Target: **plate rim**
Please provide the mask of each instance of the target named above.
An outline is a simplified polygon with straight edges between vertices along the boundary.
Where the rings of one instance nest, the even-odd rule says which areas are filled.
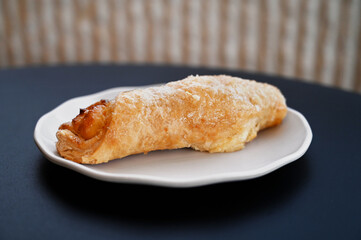
[[[307,120],[301,113],[294,109],[287,107],[288,111],[288,115],[293,114],[301,120],[302,125],[306,131],[306,135],[302,143],[298,149],[291,153],[270,163],[256,169],[247,171],[242,174],[238,171],[225,173],[218,173],[188,180],[171,179],[162,177],[152,176],[139,174],[135,175],[131,174],[101,173],[98,172],[81,164],[73,162],[52,154],[47,149],[46,145],[42,141],[42,134],[40,134],[43,125],[48,116],[55,112],[64,105],[70,102],[86,98],[94,98],[116,91],[118,92],[147,87],[154,86],[156,85],[147,85],[145,86],[125,86],[112,88],[91,94],[72,98],[67,100],[48,112],[41,116],[37,122],[34,131],[34,140],[37,146],[44,156],[51,162],[75,171],[82,174],[95,179],[109,182],[120,183],[126,183],[148,185],[168,187],[176,187],[180,188],[195,187],[218,183],[245,180],[261,177],[282,167],[302,157],[310,146],[313,136],[311,128]]]

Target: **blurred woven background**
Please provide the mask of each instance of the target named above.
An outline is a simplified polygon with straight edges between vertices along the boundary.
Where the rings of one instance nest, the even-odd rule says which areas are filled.
[[[71,64],[80,63],[149,63],[217,67],[254,71],[302,79],[361,93],[361,0],[166,0],[13,0],[0,0],[0,68],[36,65]]]

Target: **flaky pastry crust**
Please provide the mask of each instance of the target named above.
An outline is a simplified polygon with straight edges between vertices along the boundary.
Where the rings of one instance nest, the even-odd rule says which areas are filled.
[[[183,80],[172,82],[162,86],[136,90],[120,93],[114,100],[108,101],[103,100],[81,110],[79,115],[70,122],[62,124],[56,134],[58,141],[56,146],[60,155],[65,158],[82,164],[95,164],[102,163],[134,154],[145,153],[156,150],[186,148],[210,152],[232,152],[244,148],[245,144],[255,138],[259,130],[280,124],[286,115],[287,111],[285,99],[279,90],[271,85],[224,75],[218,76],[190,76]]]

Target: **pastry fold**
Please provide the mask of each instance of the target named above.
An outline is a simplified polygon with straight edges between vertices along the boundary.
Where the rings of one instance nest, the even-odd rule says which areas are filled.
[[[167,149],[190,148],[201,151],[214,152],[231,152],[244,148],[245,144],[255,138],[259,130],[280,124],[286,115],[287,109],[284,97],[277,88],[268,84],[222,75],[217,76],[190,76],[183,80],[172,82],[162,86],[122,92],[114,99],[109,101],[102,100],[84,109],[70,122],[62,124],[56,134],[58,141],[56,145],[59,154],[66,159],[85,164],[98,164],[125,157],[129,155]]]

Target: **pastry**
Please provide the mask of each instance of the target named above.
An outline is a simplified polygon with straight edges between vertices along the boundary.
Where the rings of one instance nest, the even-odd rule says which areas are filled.
[[[58,141],[56,145],[58,153],[63,157],[72,161],[85,164],[98,164],[125,157],[129,155],[167,149],[192,148],[196,150],[210,152],[230,152],[240,150],[250,141],[256,137],[259,130],[280,124],[286,115],[287,111],[285,99],[279,90],[271,85],[224,75],[217,76],[190,76],[183,80],[173,82],[160,86],[122,92],[113,100],[102,100],[84,109],[70,122],[62,124],[56,134]]]

